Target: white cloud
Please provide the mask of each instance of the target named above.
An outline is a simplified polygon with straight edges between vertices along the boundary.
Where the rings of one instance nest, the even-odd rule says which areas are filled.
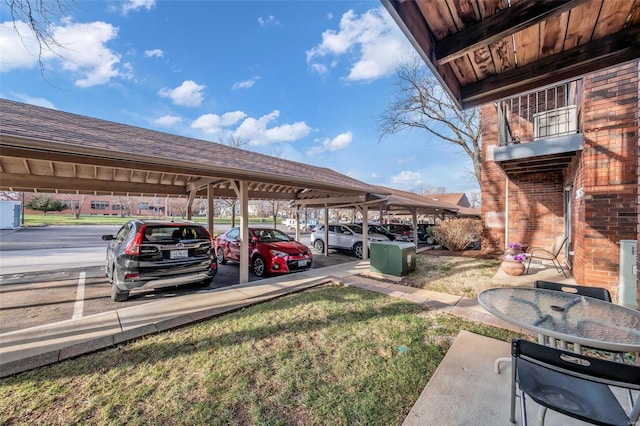
[[[267,17],[261,17],[257,18],[258,23],[263,27],[267,25],[280,25],[280,22],[272,15],[271,15]]]
[[[304,122],[298,122],[291,124],[285,124],[278,126],[268,128],[269,123],[273,121],[279,117],[281,111],[276,110],[257,119],[253,118],[246,118],[238,128],[233,132],[232,136],[248,140],[250,145],[258,146],[259,145],[267,145],[275,143],[296,141],[309,135],[312,129]]]
[[[400,165],[414,161],[416,157],[414,156],[410,156],[412,157],[404,158],[399,158],[395,160],[395,163],[399,165]]]
[[[206,86],[198,84],[190,80],[186,80],[179,86],[173,89],[162,88],[158,93],[161,97],[170,98],[174,104],[178,105],[195,107],[200,105],[203,100],[203,91]]]
[[[256,76],[248,80],[240,82],[237,82],[232,85],[232,89],[245,89],[250,88],[262,77],[258,76]]]
[[[173,126],[173,125],[182,121],[181,117],[170,115],[166,115],[164,116],[159,118],[154,121],[156,124],[167,127]]]
[[[46,99],[38,97],[34,97],[24,94],[14,94],[15,99],[19,100],[22,102],[33,105],[51,109],[57,109],[52,102]]]
[[[401,186],[402,187],[408,187],[422,184],[421,183],[421,174],[417,172],[409,171],[403,171],[398,174],[392,177],[391,180],[392,184]]]
[[[340,134],[332,139],[327,138],[321,141],[321,144],[313,147],[306,153],[309,155],[316,155],[323,152],[328,151],[335,151],[343,149],[347,147],[351,143],[353,139],[353,135],[351,131],[349,131]]]
[[[383,7],[378,7],[358,16],[352,9],[345,13],[340,20],[339,31],[331,29],[324,31],[322,35],[322,42],[306,52],[308,65],[315,72],[328,70],[328,65],[321,66],[322,61],[329,61],[344,55],[350,55],[348,59],[352,65],[346,79],[351,81],[372,80],[392,74],[401,60],[413,51],[408,41]]]
[[[229,127],[234,125],[247,116],[243,111],[235,111],[233,112],[228,112],[220,116],[216,114],[205,114],[197,118],[191,125],[192,128],[199,129],[206,134],[213,134],[222,131],[224,127]]]
[[[125,15],[131,11],[135,11],[141,9],[145,9],[148,11],[152,9],[155,5],[156,1],[154,0],[129,0],[124,2],[122,6],[122,13]]]
[[[2,55],[0,62],[0,70],[4,72],[22,68],[31,68],[40,63],[60,63],[63,70],[72,71],[77,78],[75,84],[80,87],[88,87],[107,83],[113,78],[117,77],[126,79],[131,78],[132,73],[130,64],[122,64],[119,69],[120,55],[107,48],[107,43],[117,37],[118,29],[110,24],[102,22],[80,23],[73,23],[68,19],[64,19],[61,25],[51,26],[48,30],[53,41],[48,47],[44,45],[41,53],[38,42],[27,24],[20,21],[16,22],[16,33],[11,22],[2,23],[0,29],[0,48]]]
[[[164,56],[164,52],[160,49],[152,49],[150,50],[145,50],[145,55],[148,57],[157,57],[159,58]]]
[[[39,45],[36,39],[28,25],[21,21],[17,21],[14,26],[13,22],[8,21],[0,24],[0,51],[3,53],[0,57],[0,71],[5,72],[15,69],[30,68],[34,67],[38,62]]]

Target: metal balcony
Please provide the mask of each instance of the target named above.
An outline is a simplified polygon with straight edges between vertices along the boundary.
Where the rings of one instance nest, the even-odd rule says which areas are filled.
[[[575,80],[570,82],[521,95],[517,97],[497,102],[499,144],[493,152],[493,160],[510,176],[566,169],[574,156],[583,148],[583,137],[580,124],[580,116],[583,95],[582,80]]]

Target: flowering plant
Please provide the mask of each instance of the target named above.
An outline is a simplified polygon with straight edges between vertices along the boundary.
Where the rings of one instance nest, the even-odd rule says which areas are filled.
[[[508,248],[513,249],[523,249],[524,247],[525,246],[521,243],[517,242],[509,242],[507,245]]]
[[[527,256],[525,253],[520,253],[518,254],[513,255],[509,254],[505,254],[503,257],[503,260],[509,260],[513,261],[522,262],[525,260],[526,260]]]

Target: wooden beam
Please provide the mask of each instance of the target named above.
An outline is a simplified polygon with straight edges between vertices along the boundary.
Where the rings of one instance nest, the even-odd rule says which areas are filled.
[[[36,189],[39,191],[56,190],[70,190],[124,193],[130,192],[135,193],[177,195],[186,195],[187,192],[184,187],[164,185],[148,184],[125,182],[117,182],[105,180],[84,179],[23,174],[3,173],[0,173],[0,188],[6,188],[11,187],[31,190]]]
[[[322,206],[336,204],[356,204],[361,203],[365,201],[365,196],[359,196],[355,197],[340,197],[326,198],[304,199],[299,199],[295,200],[295,204],[301,206],[306,206],[313,205]]]
[[[528,0],[520,2],[458,32],[440,41],[436,46],[436,60],[442,65],[469,54],[478,49],[490,45],[553,16],[561,14],[591,0]]]
[[[636,25],[606,37],[555,55],[550,56],[511,71],[489,77],[482,81],[464,87],[462,96],[464,108],[470,108],[523,93],[537,88],[578,77],[588,73],[640,58],[640,25]]]

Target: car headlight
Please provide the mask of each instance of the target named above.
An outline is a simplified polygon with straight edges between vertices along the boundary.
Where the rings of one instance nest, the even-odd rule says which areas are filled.
[[[270,253],[274,256],[272,257],[279,258],[284,258],[288,256],[286,253],[276,250],[270,250]]]

